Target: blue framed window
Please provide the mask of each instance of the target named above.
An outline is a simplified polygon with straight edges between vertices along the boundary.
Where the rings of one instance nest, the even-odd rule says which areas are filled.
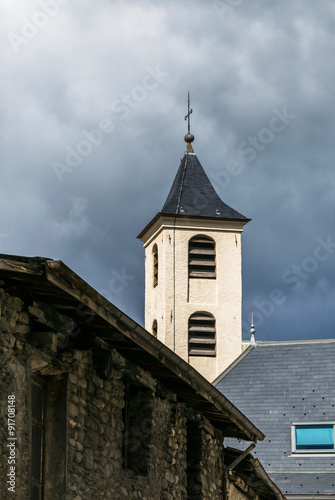
[[[293,452],[297,452],[301,453],[308,452],[335,452],[334,423],[315,423],[301,424],[296,424],[292,424],[292,436]]]

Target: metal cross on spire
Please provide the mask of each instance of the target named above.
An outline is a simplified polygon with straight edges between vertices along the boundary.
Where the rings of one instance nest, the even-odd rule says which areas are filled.
[[[193,134],[190,133],[190,116],[193,111],[193,109],[190,109],[190,94],[188,91],[188,112],[184,119],[187,120],[188,120],[188,132],[185,136],[184,139],[187,144],[186,152],[189,153],[194,153],[191,143],[194,141],[194,138]]]
[[[186,116],[184,117],[185,121],[188,120],[188,134],[190,134],[190,116],[193,111],[193,109],[190,109],[190,94],[188,90],[188,112]]]

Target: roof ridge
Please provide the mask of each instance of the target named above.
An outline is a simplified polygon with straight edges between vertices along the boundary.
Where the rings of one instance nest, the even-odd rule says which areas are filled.
[[[257,343],[255,346],[251,345],[246,349],[228,366],[212,383],[215,386],[231,371],[255,348],[257,347]]]
[[[188,159],[188,153],[186,152],[187,153],[183,156],[186,156],[186,159],[184,163],[183,172],[181,183],[179,196],[177,204],[176,212],[177,214],[179,213],[180,205],[183,189],[184,181],[187,167]]]
[[[268,346],[289,345],[311,344],[324,343],[335,343],[335,339],[303,339],[301,340],[295,340],[289,341],[285,340],[281,341],[280,340],[276,341],[261,341],[257,340],[257,346],[261,347]],[[244,341],[241,343],[248,344],[248,342]]]

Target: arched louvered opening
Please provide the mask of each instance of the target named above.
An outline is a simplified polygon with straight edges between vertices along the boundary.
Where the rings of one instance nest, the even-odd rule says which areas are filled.
[[[201,312],[197,312],[190,316],[188,329],[189,335],[189,356],[216,356],[216,334],[215,319],[212,314]]]
[[[153,285],[154,287],[158,285],[158,248],[156,243],[153,247]]]
[[[152,333],[154,337],[157,337],[158,326],[157,325],[157,320],[154,320],[152,326]]]
[[[189,240],[189,278],[216,278],[215,241],[211,238],[204,236],[196,236]]]

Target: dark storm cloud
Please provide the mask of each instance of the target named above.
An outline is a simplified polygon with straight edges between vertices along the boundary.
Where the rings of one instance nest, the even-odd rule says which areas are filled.
[[[136,320],[143,322],[144,255],[136,236],[164,204],[184,150],[186,95],[190,88],[193,108],[192,131],[196,137],[194,149],[223,201],[252,219],[243,235],[244,320],[247,325],[253,310],[258,321],[256,337],[260,339],[333,337],[334,320],[335,251],[322,261],[312,260],[319,239],[335,241],[334,192],[334,121],[333,104],[335,7],[332,2],[306,1],[231,1],[141,2],[54,0],[48,12],[45,1],[27,1],[1,5],[3,24],[1,52],[1,127],[0,244],[2,253],[50,256],[62,260]],[[274,117],[286,111],[293,118],[281,129]],[[254,151],[241,157],[241,143]],[[61,166],[56,175],[55,162]]]

